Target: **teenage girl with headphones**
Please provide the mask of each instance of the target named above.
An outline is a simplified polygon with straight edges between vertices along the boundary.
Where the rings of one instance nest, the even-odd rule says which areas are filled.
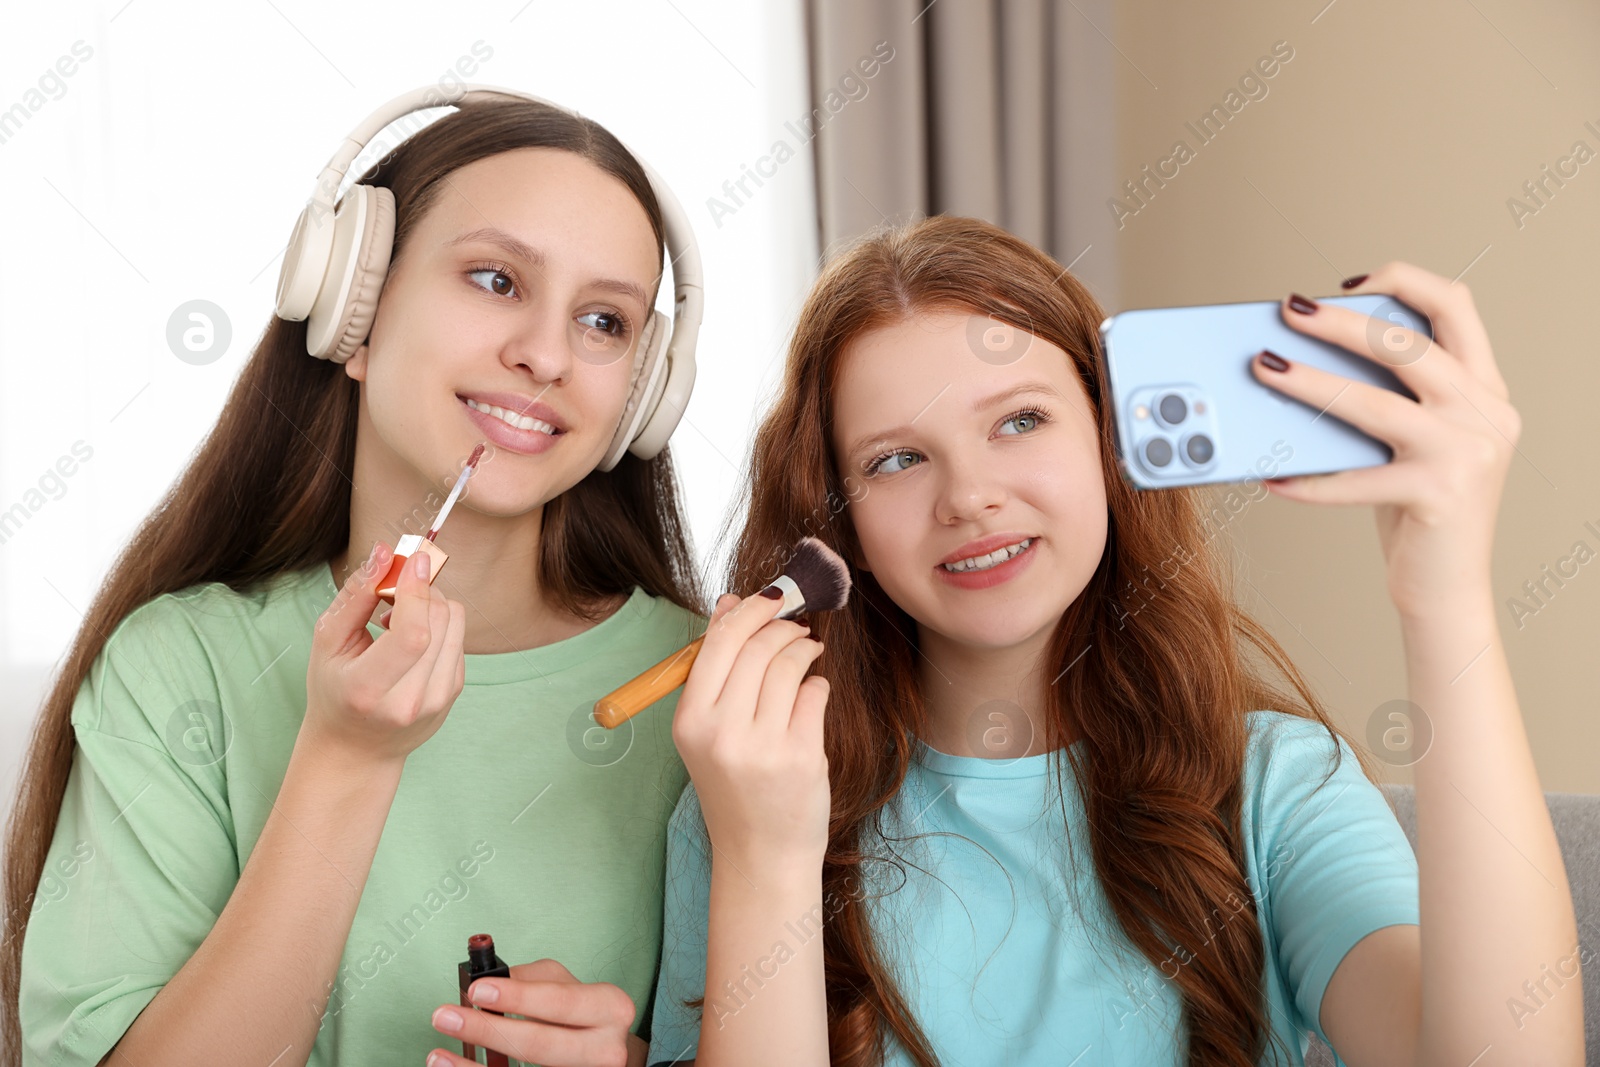
[[[25,766],[8,847],[5,976],[7,1062],[65,1065],[184,1063],[413,1063],[462,1037],[448,1013],[468,935],[490,931],[505,959],[537,960],[473,986],[477,1002],[505,1014],[476,1043],[547,1065],[636,1064],[658,955],[664,824],[687,778],[667,730],[673,698],[597,748],[587,713],[595,697],[704,631],[702,605],[666,442],[688,399],[700,309],[699,255],[678,202],[610,133],[594,122],[520,93],[469,85],[457,111],[418,132],[337,198],[338,185],[361,147],[393,120],[438,102],[425,89],[396,99],[361,124],[327,166],[285,252],[275,317],[242,372],[212,434],[112,568],[48,698]],[[373,622],[397,535],[422,532],[476,444],[489,445],[439,541],[450,561],[433,582],[407,567],[388,616]],[[675,283],[675,321],[653,310],[666,247]]]
[[[1584,1035],[1574,908],[1496,625],[1489,564],[1495,514],[1520,423],[1466,288],[1402,262],[1346,281],[1349,291],[1392,294],[1431,318],[1434,340],[1294,295],[1280,312],[1292,329],[1394,367],[1415,400],[1263,353],[1240,365],[1259,382],[1391,444],[1393,463],[1270,485],[1292,501],[1375,505],[1390,597],[1399,615],[1410,698],[1432,724],[1431,744],[1415,764],[1418,849],[1414,855],[1384,797],[1277,643],[1235,604],[1227,569],[1206,547],[1205,497],[1191,489],[1136,492],[1119,473],[1097,330],[1105,314],[1079,280],[1041,251],[984,222],[942,217],[869,236],[827,266],[800,313],[778,398],[756,434],[747,508],[727,587],[752,594],[769,579],[768,562],[802,531],[820,537],[853,566],[846,608],[812,616],[815,640],[759,595],[721,597],[675,713],[674,736],[693,779],[670,823],[663,956],[648,1062],[737,1067],[1297,1065],[1314,1031],[1351,1067],[1582,1063]],[[818,522],[820,502],[848,501]],[[1524,1003],[1530,978],[1545,997]]]

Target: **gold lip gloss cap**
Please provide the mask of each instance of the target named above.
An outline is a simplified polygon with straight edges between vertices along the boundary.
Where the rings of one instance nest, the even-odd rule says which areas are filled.
[[[407,534],[402,536],[396,544],[390,568],[378,585],[377,592],[380,599],[392,605],[394,600],[403,568],[418,551],[424,552],[431,561],[429,580],[430,585],[436,579],[449,556],[432,541],[419,534]]]

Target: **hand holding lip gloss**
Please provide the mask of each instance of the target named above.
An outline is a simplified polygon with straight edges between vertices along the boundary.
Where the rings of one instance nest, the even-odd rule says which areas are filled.
[[[373,638],[368,623],[378,603],[376,584],[388,568],[388,546],[379,541],[368,560],[351,573],[337,597],[316,622],[307,672],[306,709],[300,736],[308,745],[337,747],[349,759],[368,764],[396,765],[438,730],[464,683],[465,607],[429,586],[425,577],[408,568],[401,571],[393,630],[409,639],[395,641],[389,634]],[[410,639],[414,634],[427,638],[420,643]]]
[[[496,953],[493,938],[489,934],[479,933],[468,938],[468,959],[458,964],[458,979],[461,1007],[470,1009],[479,1007],[469,998],[468,992],[473,983],[481,978],[492,977],[509,978],[511,973],[509,968]],[[505,1053],[485,1047],[487,1067],[508,1067],[508,1058]],[[477,1047],[463,1036],[463,1057],[477,1063]],[[493,1014],[504,1014],[489,1008],[478,1008]]]
[[[403,568],[408,560],[422,552],[430,561],[427,581],[431,584],[449,558],[433,541],[446,518],[461,494],[485,449],[485,444],[479,443],[474,449],[442,507],[425,535],[406,534],[401,537],[395,547],[393,561],[388,572],[380,582],[377,590],[379,598],[392,605]]]

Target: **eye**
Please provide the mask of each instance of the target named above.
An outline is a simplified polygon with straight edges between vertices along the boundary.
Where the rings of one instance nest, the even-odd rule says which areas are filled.
[[[621,337],[626,336],[628,328],[627,320],[619,313],[611,311],[593,311],[579,316],[577,321],[590,329],[597,329],[613,337]]]
[[[505,296],[511,294],[516,289],[514,280],[508,270],[499,266],[491,265],[474,269],[468,272],[468,278],[475,278],[479,275],[489,275],[491,279],[487,285],[473,281],[474,285],[493,292],[497,295]]]
[[[880,472],[894,473],[921,462],[920,455],[912,450],[903,449],[896,451],[884,453],[868,462],[864,467],[864,473],[869,477]],[[916,457],[912,462],[893,467],[888,467],[884,465],[906,457]]]
[[[1014,424],[1021,426],[1025,423],[1028,424],[1018,431],[1018,433],[1027,433],[1049,421],[1049,417],[1043,412],[1035,409],[1028,409],[1014,413],[1008,417],[1001,423],[1002,427]]]

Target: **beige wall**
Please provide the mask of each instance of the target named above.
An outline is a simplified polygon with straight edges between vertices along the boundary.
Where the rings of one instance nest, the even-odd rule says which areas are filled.
[[[1600,401],[1600,353],[1593,321],[1600,300],[1600,7],[1575,0],[1535,8],[1494,0],[1378,4],[1370,0],[1251,2],[1226,5],[1122,2],[1108,33],[1115,42],[1119,185],[1187,140],[1195,156],[1117,232],[1117,308],[1275,298],[1291,290],[1314,296],[1337,293],[1340,278],[1401,258],[1452,278],[1464,269],[1525,426],[1503,498],[1493,568],[1502,630],[1542,783],[1547,790],[1600,793],[1600,451],[1595,447]],[[1346,727],[1361,737],[1379,704],[1406,695],[1399,639],[1370,508],[1324,508],[1273,499],[1251,506],[1233,524],[1244,600],[1283,643]],[[1205,146],[1184,126],[1214,105],[1277,41],[1288,41],[1294,57]],[[1519,226],[1506,203],[1582,140],[1596,156]],[[1518,628],[1507,602],[1581,542],[1597,555]]]

